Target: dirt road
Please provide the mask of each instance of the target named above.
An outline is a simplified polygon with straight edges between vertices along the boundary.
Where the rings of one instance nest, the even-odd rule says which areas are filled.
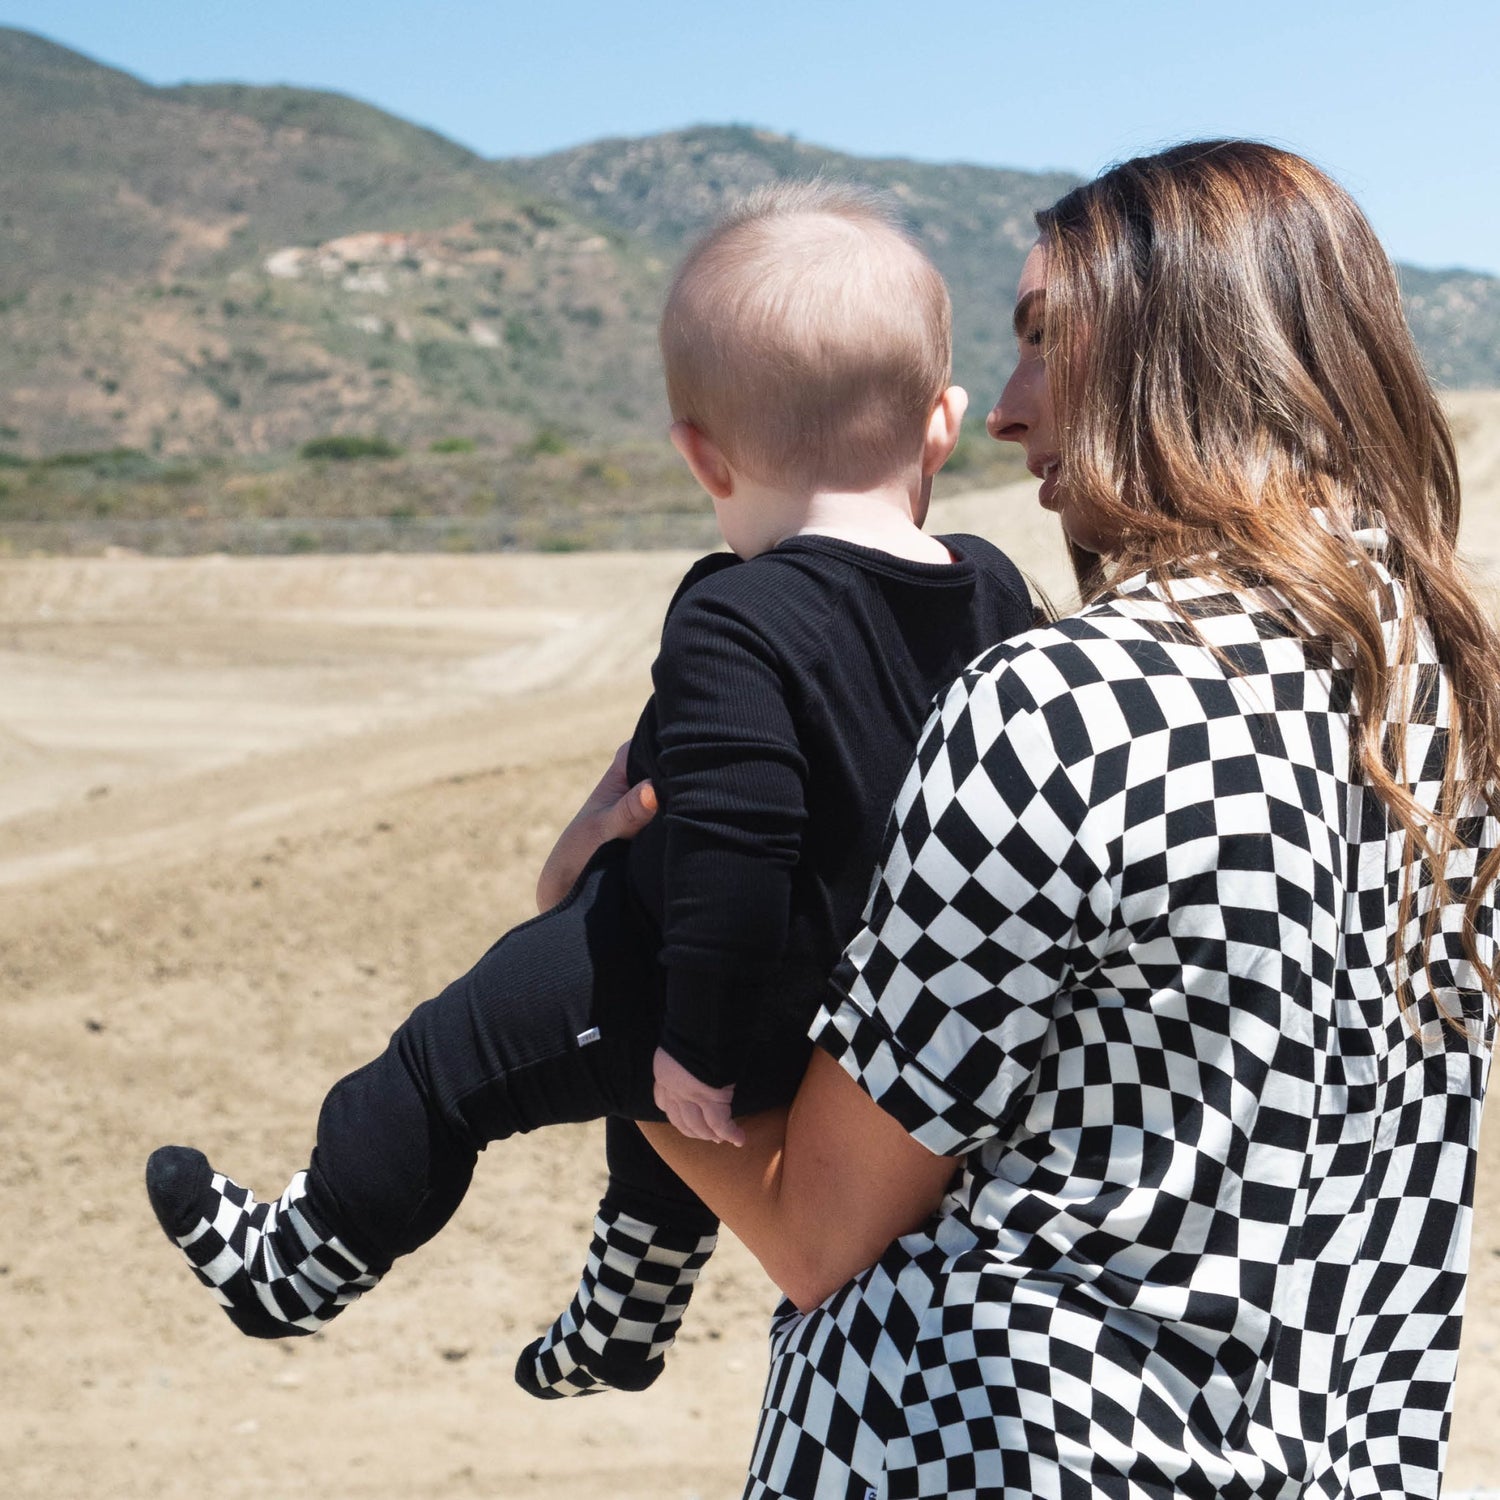
[[[324,1337],[269,1345],[241,1340],[175,1263],[147,1211],[139,1174],[154,1144],[185,1138],[267,1191],[303,1162],[316,1103],[329,1081],[379,1048],[392,1025],[530,909],[531,879],[558,826],[634,724],[662,606],[687,559],[652,554],[566,557],[0,560],[0,1339],[0,1492],[14,1500],[232,1500],[261,1495],[447,1500],[476,1496],[727,1500],[738,1493],[759,1394],[771,1292],[744,1251],[727,1243],[707,1273],[666,1377],[648,1394],[538,1405],[511,1385],[513,1354],[571,1294],[600,1180],[595,1130],[567,1130],[492,1151],[454,1226]],[[1474,1488],[1500,1475],[1500,1441],[1489,1413],[1500,1390],[1500,1162],[1481,1181],[1481,1220],[1449,1484]],[[1059,547],[1028,486],[948,503],[938,523],[980,529],[1010,547],[1058,598],[1066,593]],[[1500,398],[1477,399],[1467,452],[1478,476],[1470,547],[1485,568],[1500,563]]]

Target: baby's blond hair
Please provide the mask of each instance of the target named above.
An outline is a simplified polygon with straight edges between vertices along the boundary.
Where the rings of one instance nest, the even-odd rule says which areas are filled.
[[[672,416],[700,428],[746,475],[760,481],[859,491],[886,482],[919,460],[929,417],[950,376],[951,308],[944,280],[878,196],[853,187],[814,182],[764,188],[724,216],[688,253],[671,285],[659,330]]]

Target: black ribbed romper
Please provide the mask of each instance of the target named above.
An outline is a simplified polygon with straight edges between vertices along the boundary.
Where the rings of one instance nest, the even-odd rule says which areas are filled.
[[[668,609],[653,687],[630,746],[630,780],[652,779],[661,811],[633,842],[605,846],[560,905],[504,935],[467,974],[414,1011],[379,1058],[337,1083],[323,1104],[307,1187],[313,1211],[370,1265],[386,1264],[432,1237],[462,1201],[480,1149],[513,1133],[592,1118],[661,1119],[652,1102],[652,1054],[659,1043],[707,1084],[735,1083],[736,1114],[790,1101],[811,1051],[805,1034],[844,944],[858,927],[888,814],[935,696],[981,650],[1035,623],[1029,593],[1014,565],[989,543],[968,535],[945,537],[951,564],[916,563],[824,536],[798,536],[749,561],[715,553],[690,569]],[[640,1140],[637,1130],[610,1129],[611,1198],[628,1212],[697,1229],[713,1218]]]

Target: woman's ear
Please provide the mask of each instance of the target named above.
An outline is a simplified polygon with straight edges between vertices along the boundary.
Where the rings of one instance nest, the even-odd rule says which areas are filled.
[[[669,438],[685,462],[694,478],[713,500],[722,500],[730,497],[734,487],[734,476],[732,468],[723,453],[709,437],[693,424],[685,421],[677,421],[670,429]]]
[[[922,472],[924,476],[931,476],[939,470],[951,455],[958,442],[963,418],[968,406],[968,394],[962,387],[953,385],[946,388],[937,400],[930,416],[924,441]]]

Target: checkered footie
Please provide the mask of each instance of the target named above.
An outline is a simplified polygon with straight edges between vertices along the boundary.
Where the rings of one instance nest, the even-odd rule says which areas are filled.
[[[571,1305],[544,1335],[523,1350],[514,1373],[517,1383],[529,1393],[543,1399],[589,1394],[604,1389],[643,1390],[659,1376],[699,1274],[716,1246],[717,1234],[700,1235],[654,1226],[605,1204],[596,1216],[586,1267]]]
[[[379,1280],[379,1275],[352,1254],[340,1240],[316,1226],[305,1203],[306,1174],[299,1171],[276,1202],[258,1202],[252,1193],[213,1169],[200,1151],[171,1145],[154,1151],[147,1165],[147,1189],[156,1215],[167,1235],[182,1250],[199,1281],[211,1290],[233,1323],[245,1334],[263,1339],[300,1336],[315,1332]]]

